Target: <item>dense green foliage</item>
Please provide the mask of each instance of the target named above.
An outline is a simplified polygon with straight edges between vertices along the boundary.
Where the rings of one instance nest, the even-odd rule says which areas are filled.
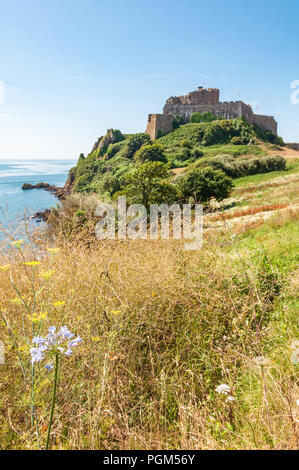
[[[177,185],[185,201],[188,202],[191,197],[194,201],[203,203],[206,202],[213,197],[218,200],[221,200],[227,197],[233,186],[232,180],[228,177],[220,170],[216,170],[209,168],[205,168],[201,169],[195,169],[179,179]]]
[[[194,113],[192,121],[201,121],[183,124],[183,119],[178,115],[174,120],[174,130],[153,142],[147,133],[141,133],[124,135],[118,130],[109,129],[104,137],[100,140],[97,148],[85,158],[83,154],[80,155],[76,168],[72,171],[72,175],[75,179],[74,192],[97,192],[104,199],[109,199],[120,192],[127,192],[131,200],[141,200],[145,198],[140,194],[136,188],[133,196],[134,189],[132,181],[132,175],[138,179],[140,172],[140,165],[150,162],[162,162],[172,169],[185,167],[188,173],[196,169],[222,170],[225,175],[234,178],[273,171],[280,171],[285,169],[285,160],[279,156],[266,158],[267,154],[265,147],[271,143],[276,144],[281,143],[281,139],[270,132],[249,124],[243,119],[228,120],[224,119],[217,120],[211,113]],[[213,190],[207,189],[206,195],[201,194],[201,190],[189,189],[184,196],[189,197],[191,193],[204,201],[208,197],[221,197],[225,192],[221,188],[219,194]],[[172,173],[168,172],[163,178],[171,185],[169,192],[169,200],[173,197]],[[211,173],[207,172],[206,176],[209,181],[209,188],[216,187]],[[163,201],[167,192],[165,180],[163,188],[156,184],[157,180],[154,176],[154,186],[164,190]],[[261,140],[265,143],[262,147]],[[201,173],[201,182],[203,177]]]
[[[132,204],[137,203],[142,204],[147,207],[151,204],[157,204],[166,203],[170,204],[176,201],[179,197],[178,189],[172,184],[166,180],[168,177],[168,167],[163,162],[159,162],[147,162],[137,166],[135,170],[128,175],[127,180],[127,185],[117,196],[121,195],[127,197],[127,203]]]
[[[209,111],[202,113],[196,112],[191,115],[190,120],[191,123],[210,122],[217,120],[217,117]]]
[[[149,161],[160,161],[166,163],[167,163],[167,159],[165,155],[163,146],[159,144],[150,143],[152,144],[144,145],[135,153],[134,159],[136,162],[143,163]]]
[[[222,170],[225,174],[233,178],[236,178],[248,175],[252,175],[261,173],[265,173],[273,171],[280,171],[285,170],[286,166],[286,160],[282,157],[278,155],[276,156],[270,156],[262,158],[257,158],[237,160],[233,157],[229,155],[222,155],[210,161],[208,164],[214,168]]]

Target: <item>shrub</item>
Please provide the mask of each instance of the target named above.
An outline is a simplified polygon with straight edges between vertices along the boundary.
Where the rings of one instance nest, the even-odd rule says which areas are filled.
[[[129,204],[138,203],[145,205],[147,207],[151,204],[172,203],[178,199],[179,195],[178,189],[172,184],[164,180],[168,177],[168,167],[163,162],[154,162],[147,162],[140,165],[127,176],[127,186],[120,192],[114,196],[125,195]]]
[[[183,139],[180,143],[180,147],[187,148],[192,148],[192,146],[191,142],[187,139]]]
[[[134,135],[126,140],[125,144],[121,150],[120,153],[121,156],[129,159],[133,159],[134,155],[138,149],[139,150],[144,144],[148,144],[152,141],[151,140],[148,134],[144,133],[139,133]]]
[[[174,119],[172,125],[173,130],[174,130],[178,128],[183,124],[184,124],[185,121],[183,117],[179,115],[176,115]]]
[[[208,165],[213,167],[213,168],[222,170],[225,174],[233,178],[236,178],[244,176],[270,172],[273,171],[280,171],[286,169],[286,160],[281,156],[270,156],[262,158],[247,159],[239,160],[235,160],[233,156],[227,155],[223,155],[217,157],[209,162],[208,161]]]
[[[121,189],[121,182],[119,177],[113,174],[109,173],[105,174],[100,183],[98,187],[98,191],[101,193],[107,193],[110,197],[114,195],[114,193],[115,193]]]
[[[230,191],[233,186],[232,180],[228,177],[220,170],[216,170],[209,168],[205,168],[201,169],[197,169],[190,172],[186,175],[180,178],[177,183],[178,187],[182,194],[184,199],[187,201],[191,198],[198,202],[206,202],[213,197],[218,200],[222,200],[228,196]]]
[[[156,144],[143,145],[135,154],[134,159],[136,162],[143,163],[147,161],[160,161],[166,163],[167,159],[164,152],[164,148],[159,144],[155,143]]]
[[[107,160],[113,158],[116,154],[117,153],[124,147],[125,143],[125,141],[121,141],[114,144],[110,144],[107,151],[105,155],[105,157]]]
[[[235,145],[247,145],[250,141],[250,136],[236,136],[231,139],[231,143]]]
[[[224,120],[212,122],[205,132],[203,139],[203,144],[207,146],[212,145],[221,144],[225,144],[229,142],[233,137],[240,135],[241,129],[237,127],[235,122],[231,120]]]
[[[217,119],[218,118],[214,115],[213,115],[211,111],[209,111],[202,113],[196,112],[191,115],[190,120],[191,123],[210,122],[211,122]]]

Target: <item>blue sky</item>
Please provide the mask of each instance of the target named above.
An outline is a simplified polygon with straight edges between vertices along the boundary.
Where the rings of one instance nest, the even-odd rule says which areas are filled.
[[[291,83],[299,78],[299,35],[298,28],[299,0],[204,1],[200,0],[68,0],[0,0],[0,76],[5,92],[0,88],[0,158],[76,158],[80,152],[89,152],[95,140],[109,128],[120,128],[124,133],[145,131],[147,114],[161,111],[166,98],[193,90],[199,85],[221,88],[221,100],[242,100],[247,103],[258,103],[258,113],[274,115],[279,123],[279,133],[288,141],[299,141],[299,105],[290,104]]]

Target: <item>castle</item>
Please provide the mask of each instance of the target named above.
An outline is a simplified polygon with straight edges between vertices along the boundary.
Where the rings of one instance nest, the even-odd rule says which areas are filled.
[[[277,134],[277,123],[274,117],[254,114],[251,106],[241,101],[231,102],[219,102],[220,90],[213,88],[206,89],[200,86],[197,90],[191,92],[186,95],[168,98],[163,109],[163,114],[150,114],[148,117],[147,127],[146,131],[152,139],[156,139],[159,133],[163,135],[172,131],[172,125],[174,117],[178,115],[183,117],[187,123],[190,119],[191,115],[195,112],[203,113],[209,111],[213,113],[216,117],[221,117],[227,119],[232,119],[244,117],[248,123],[255,124],[264,129],[269,130]]]

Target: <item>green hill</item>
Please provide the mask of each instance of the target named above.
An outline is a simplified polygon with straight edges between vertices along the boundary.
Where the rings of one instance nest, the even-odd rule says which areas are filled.
[[[183,168],[186,174],[197,169],[210,168],[224,172],[229,178],[236,178],[247,175],[285,169],[285,160],[280,157],[267,157],[267,150],[273,150],[273,146],[283,145],[282,139],[269,131],[265,131],[254,125],[250,125],[242,119],[230,120],[221,119],[210,122],[190,123],[181,125],[172,132],[153,141],[144,133],[124,135],[118,130],[109,129],[106,135],[98,140],[93,150],[86,158],[81,155],[76,167],[71,170],[73,181],[73,192],[93,192],[98,194],[104,199],[111,199],[130,184],[130,175],[142,164],[149,162],[161,162],[167,166],[169,183],[174,185],[178,183],[178,177],[174,177],[174,173],[180,173],[184,171],[170,171]]]

